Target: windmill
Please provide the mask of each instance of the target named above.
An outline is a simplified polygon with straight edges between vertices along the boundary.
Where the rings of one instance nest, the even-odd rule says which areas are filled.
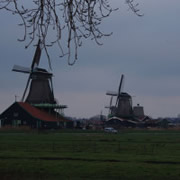
[[[39,40],[35,51],[34,57],[32,61],[31,67],[29,68],[16,65],[15,64],[12,70],[13,71],[29,74],[29,75],[21,101],[24,102],[26,102],[44,110],[53,111],[55,110],[53,109],[59,109],[66,108],[66,106],[62,105],[63,106],[58,105],[57,102],[54,97],[53,87],[52,78],[53,74],[49,72],[45,69],[41,68],[39,68],[39,64],[41,55],[42,48],[41,47],[41,40]],[[29,87],[29,92],[27,96],[26,97],[27,91]]]
[[[115,92],[109,91],[105,94],[111,96],[111,100],[113,97],[114,96],[118,97],[116,98],[116,102],[114,106],[112,106],[112,100],[111,101],[110,99],[110,104],[109,108],[110,116],[114,116],[122,118],[127,118],[132,117],[133,112],[132,109],[132,99],[130,95],[128,93],[122,92],[122,88],[124,83],[124,76],[122,73],[119,86],[118,91],[119,92]]]

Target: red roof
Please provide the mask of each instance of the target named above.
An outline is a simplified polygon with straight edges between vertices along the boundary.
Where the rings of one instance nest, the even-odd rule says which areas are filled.
[[[66,121],[70,121],[62,117],[56,117],[52,115],[47,113],[47,112],[40,110],[37,108],[33,106],[28,103],[22,102],[18,102],[19,105],[27,112],[33,117],[39,119],[43,121],[51,122]]]

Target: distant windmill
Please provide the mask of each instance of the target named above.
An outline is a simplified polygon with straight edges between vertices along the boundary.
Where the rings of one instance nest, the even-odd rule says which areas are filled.
[[[110,116],[116,116],[122,118],[127,118],[131,117],[133,113],[132,108],[132,99],[130,95],[128,93],[122,92],[122,89],[124,81],[124,75],[122,74],[121,76],[118,92],[114,92],[110,91],[107,92],[106,95],[110,95],[111,96],[111,100],[113,97],[114,96],[118,97],[116,98],[116,102],[114,106],[112,106],[112,100],[111,101],[110,99],[110,104],[109,108]]]

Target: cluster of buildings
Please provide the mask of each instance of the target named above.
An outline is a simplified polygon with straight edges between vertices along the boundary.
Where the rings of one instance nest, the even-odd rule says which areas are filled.
[[[54,96],[52,78],[53,74],[49,72],[45,69],[39,67],[39,65],[41,54],[41,43],[39,40],[31,66],[30,68],[15,65],[13,68],[13,71],[24,73],[29,75],[24,93],[22,98],[20,102],[15,102],[11,105],[3,112],[0,115],[0,127],[6,126],[17,127],[23,126],[27,126],[31,128],[46,129],[74,128],[95,129],[102,129],[106,127],[113,127],[117,129],[124,127],[154,127],[164,124],[164,126],[168,126],[164,119],[162,120],[154,120],[144,114],[143,106],[138,105],[133,107],[132,104],[132,99],[131,95],[127,93],[122,91],[122,86],[124,79],[124,75],[121,76],[118,92],[112,92],[108,91],[106,94],[110,96],[110,103],[108,107],[109,111],[108,118],[101,115],[88,119],[84,121],[74,121],[73,119],[65,117],[63,111],[68,106],[58,104]],[[113,103],[113,98],[116,98],[114,105]]]

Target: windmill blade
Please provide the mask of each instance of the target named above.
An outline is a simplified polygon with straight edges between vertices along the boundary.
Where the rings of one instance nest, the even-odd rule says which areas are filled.
[[[111,96],[110,102],[109,106],[105,106],[105,108],[109,109],[109,114],[111,114],[112,104],[113,96]]]
[[[106,106],[104,107],[110,109],[112,107],[112,103],[113,97],[112,95],[110,101],[109,106]]]
[[[118,92],[116,103],[116,107],[117,107],[119,99],[121,93],[122,87],[124,76],[122,73],[120,83],[119,87]]]
[[[23,94],[21,102],[22,101],[23,102],[28,88],[30,82],[31,76],[31,75],[30,73],[28,80]]]
[[[118,94],[117,92],[113,91],[108,91],[107,90],[106,95],[115,96],[119,95]]]
[[[111,107],[108,106],[103,107],[109,109]]]
[[[39,65],[41,54],[41,49],[40,44],[41,46],[41,40],[39,39],[36,49],[32,63],[31,67],[31,71],[32,70]]]
[[[110,103],[109,107],[110,106],[111,109],[113,98],[113,96],[111,96]]]
[[[118,97],[120,95],[122,88],[122,87],[124,76],[122,73],[121,78],[118,92]]]
[[[31,68],[30,74],[25,88],[22,98],[22,101],[24,101],[25,96],[30,82],[31,76],[33,69],[39,65],[41,54],[41,50],[40,46],[41,42],[40,39],[39,39],[36,49],[32,63]]]
[[[24,73],[28,73],[28,75],[31,71],[31,69],[30,68],[17,65],[14,65],[12,71]]]

